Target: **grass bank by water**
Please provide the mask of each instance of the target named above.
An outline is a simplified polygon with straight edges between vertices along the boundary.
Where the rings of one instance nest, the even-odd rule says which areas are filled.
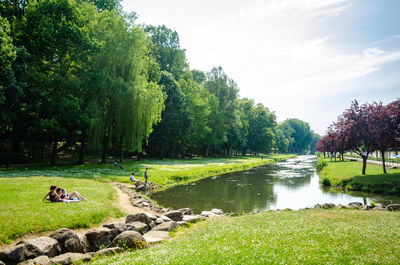
[[[143,250],[95,260],[92,264],[400,264],[400,250],[398,242],[400,235],[400,212],[387,212],[348,210],[301,210],[295,211],[269,212],[256,215],[251,215],[213,220],[196,224],[187,232],[180,234],[170,242],[165,243]]]
[[[327,186],[342,187],[348,190],[387,194],[400,195],[400,169],[387,168],[387,174],[383,174],[382,170],[382,166],[378,165],[368,164],[366,170],[366,175],[362,175],[362,162],[354,161],[337,161],[330,162],[330,160],[319,158],[318,162],[326,161],[327,165],[319,173],[322,183]]]
[[[153,160],[129,161],[121,163],[124,169],[116,168],[112,162],[106,164],[62,165],[53,167],[47,166],[35,166],[0,169],[0,244],[7,243],[14,239],[29,233],[35,233],[57,229],[61,227],[75,228],[88,227],[94,223],[98,223],[109,217],[121,216],[121,212],[112,205],[115,198],[115,192],[108,182],[112,181],[129,182],[130,173],[135,172],[143,180],[144,169],[148,167],[149,180],[167,187],[197,180],[206,177],[223,173],[242,170],[292,157],[295,155],[265,155],[263,161],[257,156],[247,156],[227,158],[188,159],[182,160]],[[50,185],[56,185],[65,188],[69,191],[78,191],[89,200],[74,204],[54,203],[45,203],[41,200],[49,189]]]
[[[0,178],[0,243],[7,243],[11,240],[22,236],[29,233],[34,233],[55,230],[61,227],[74,228],[84,228],[88,227],[93,223],[98,223],[111,216],[118,216],[123,214],[111,204],[116,196],[115,191],[109,184],[93,180],[83,179],[72,179],[53,177],[43,177],[27,178]],[[50,185],[56,185],[66,188],[67,192],[78,191],[87,198],[87,201],[75,203],[58,203],[42,202],[43,197],[49,189]]]

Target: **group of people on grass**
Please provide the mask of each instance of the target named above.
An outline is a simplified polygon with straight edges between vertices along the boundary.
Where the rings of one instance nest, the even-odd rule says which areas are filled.
[[[52,185],[49,192],[47,193],[43,199],[43,201],[47,199],[48,197],[51,202],[62,202],[67,203],[78,202],[86,199],[82,196],[76,191],[74,191],[68,194],[65,189],[58,187],[58,188],[54,185]]]

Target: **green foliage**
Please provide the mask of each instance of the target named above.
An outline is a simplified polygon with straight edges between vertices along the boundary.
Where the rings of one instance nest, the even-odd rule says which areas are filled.
[[[331,184],[329,178],[323,178],[322,181],[322,185],[325,187],[331,186]]]
[[[298,119],[286,119],[281,125],[280,123],[280,128],[286,137],[289,141],[289,145],[288,148],[289,152],[294,152],[301,153],[306,152],[310,150],[310,148],[314,150],[315,148],[311,146],[315,140],[314,146],[316,142],[318,137],[318,136],[313,133],[310,129],[309,124],[305,122]]]
[[[398,224],[400,220],[400,213],[369,211],[343,210],[301,210],[299,211],[282,211],[228,218],[216,219],[194,225],[187,233],[177,235],[172,241],[157,245],[145,250],[129,253],[124,253],[96,260],[95,264],[238,264],[398,264],[400,260],[400,251],[397,247],[400,230]]]
[[[326,161],[322,160],[318,160],[316,164],[316,168],[318,172],[322,170],[324,167],[328,165],[328,163]]]

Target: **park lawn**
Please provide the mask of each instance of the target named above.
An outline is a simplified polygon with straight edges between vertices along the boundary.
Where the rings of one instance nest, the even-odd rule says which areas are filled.
[[[121,211],[111,204],[116,200],[116,191],[107,183],[94,180],[52,177],[44,177],[24,178],[0,178],[0,244],[8,243],[13,239],[20,237],[26,234],[55,230],[62,227],[71,228],[86,228],[94,223],[98,223],[111,216],[122,216]],[[55,185],[66,188],[67,192],[77,191],[88,200],[76,203],[58,203],[42,202],[44,195],[48,192],[51,185]]]
[[[332,186],[343,187],[349,190],[353,190],[360,191],[378,193],[393,194],[400,195],[400,169],[387,168],[387,174],[383,174],[383,170],[381,165],[367,164],[366,171],[366,175],[362,175],[362,162],[354,161],[336,161],[331,162],[327,159],[324,160],[329,164],[324,167],[320,173],[321,181],[322,183],[326,178]],[[320,157],[318,161],[323,161]]]
[[[128,161],[120,163],[124,169],[119,168],[114,166],[112,162],[105,164],[95,163],[79,165],[41,166],[19,167],[8,169],[0,169],[0,178],[5,177],[35,177],[40,176],[91,179],[95,179],[103,181],[115,181],[128,183],[130,174],[134,171],[140,180],[144,180],[143,174],[146,167],[149,168],[148,172],[149,180],[164,186],[164,188],[179,184],[195,181],[205,177],[236,171],[244,170],[266,164],[271,164],[277,161],[287,159],[296,155],[269,154],[264,156],[262,161],[259,156],[243,156],[224,158],[205,158],[183,159],[166,159],[162,160],[146,159],[139,161]]]
[[[269,212],[253,215],[216,219],[196,224],[186,232],[178,232],[176,237],[172,241],[156,245],[148,249],[124,253],[95,260],[91,264],[400,264],[400,249],[399,245],[400,231],[400,212],[392,212],[349,210],[330,210],[315,209],[311,210]]]

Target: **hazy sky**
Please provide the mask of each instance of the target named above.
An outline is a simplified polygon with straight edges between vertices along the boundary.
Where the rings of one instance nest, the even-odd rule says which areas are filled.
[[[311,129],[323,135],[327,126],[332,123],[355,98],[360,102],[375,101],[391,102],[400,96],[400,0],[205,0],[126,0],[121,3],[125,11],[135,11],[139,16],[138,23],[152,25],[164,25],[179,32],[181,47],[186,49],[186,55],[191,68],[205,71],[209,71],[213,66],[222,66],[224,70],[239,86],[241,97],[251,98],[263,104],[276,114],[279,122],[289,118],[298,118],[310,123]]]

